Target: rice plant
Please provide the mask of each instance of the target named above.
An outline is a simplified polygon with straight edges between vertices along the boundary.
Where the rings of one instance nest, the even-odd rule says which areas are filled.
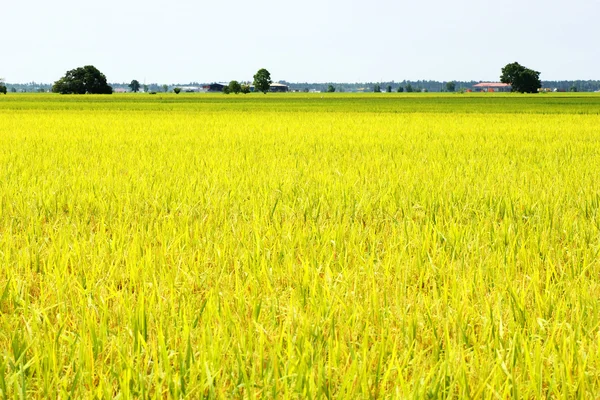
[[[599,96],[532,96],[338,95],[325,97],[294,94],[237,98],[183,94],[178,97],[13,95],[0,100],[0,398],[591,398],[600,391],[600,163]]]

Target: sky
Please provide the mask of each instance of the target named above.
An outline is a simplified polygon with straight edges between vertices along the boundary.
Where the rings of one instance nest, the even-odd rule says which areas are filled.
[[[498,80],[502,66],[514,61],[540,72],[543,80],[600,79],[600,0],[395,0],[306,0],[300,1],[280,0],[1,0],[0,5],[0,76],[12,83],[39,82],[50,83],[60,78],[67,70],[86,65],[94,65],[106,75],[109,82],[129,82],[133,79],[148,83],[213,82],[250,79],[259,68],[268,68],[274,81],[305,82],[365,82],[415,80]]]

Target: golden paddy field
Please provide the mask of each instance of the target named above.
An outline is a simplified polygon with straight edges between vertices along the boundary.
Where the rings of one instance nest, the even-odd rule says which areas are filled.
[[[600,389],[600,96],[538,95],[247,95],[180,95],[89,96],[17,95],[0,96],[0,399],[82,398],[319,398],[368,399],[391,398],[595,398]]]

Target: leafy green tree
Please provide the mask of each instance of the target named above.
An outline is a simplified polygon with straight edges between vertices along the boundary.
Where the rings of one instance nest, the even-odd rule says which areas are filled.
[[[379,84],[375,84],[374,88],[374,92],[376,93],[380,93],[381,92],[381,88]]]
[[[542,85],[539,77],[541,73],[525,67],[516,62],[507,65],[501,70],[502,73],[500,77],[502,83],[511,84],[513,92],[528,93],[536,93]]]
[[[177,87],[176,86],[173,90],[173,91],[175,94],[179,94],[181,92],[181,88]]]
[[[329,84],[327,88],[327,92],[330,93],[334,93],[336,90],[334,86],[330,84]]]
[[[167,84],[163,84],[162,87],[163,90],[166,94],[168,91],[168,86]]]
[[[391,85],[387,85],[386,90],[387,93],[391,93],[392,91],[392,87]]]
[[[0,93],[5,94],[6,96],[7,92],[7,88],[4,83],[4,82],[1,78],[0,81]]]
[[[233,80],[229,83],[228,88],[231,93],[233,93],[237,94],[241,92],[242,88],[241,84],[237,81],[235,80]]]
[[[135,80],[130,81],[132,82],[128,85],[130,87],[131,91],[135,93],[139,92],[140,88],[140,84],[139,81]]]
[[[254,82],[255,90],[262,92],[265,94],[269,91],[272,82],[270,74],[268,70],[263,68],[258,70],[254,77]]]
[[[413,89],[411,84],[409,83],[406,87],[406,92],[409,93],[413,92]]]
[[[242,84],[244,85],[241,85],[241,92],[244,94],[246,94],[250,93],[251,90],[250,85],[246,84]]]
[[[231,92],[230,87],[226,85],[226,86],[223,87],[222,92],[225,94],[230,94]]]
[[[450,92],[454,92],[456,90],[456,86],[455,82],[447,82],[446,85],[446,91]]]
[[[101,73],[98,69],[93,66],[89,65],[68,71],[63,77],[54,83],[52,90],[54,93],[69,94],[112,94],[112,87],[108,85],[105,75]]]
[[[574,85],[570,87],[569,91],[572,92],[578,92],[578,90],[576,86]]]
[[[17,91],[18,90],[14,87],[11,87],[10,91],[12,92],[10,93],[16,93]]]
[[[401,86],[400,86],[397,88],[397,92],[400,93],[404,92],[404,88]]]

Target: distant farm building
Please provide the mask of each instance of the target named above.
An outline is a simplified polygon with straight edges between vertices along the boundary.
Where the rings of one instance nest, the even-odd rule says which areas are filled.
[[[287,85],[278,83],[272,83],[270,86],[270,91],[273,92],[287,92],[289,91],[289,87]]]
[[[511,85],[503,83],[497,82],[483,82],[474,85],[473,87],[476,91],[485,92],[510,92],[512,88]]]
[[[287,85],[278,83],[271,83],[269,91],[272,92],[287,92],[289,91],[289,87]],[[251,85],[250,87],[251,91],[255,91],[255,89],[254,85]]]
[[[191,93],[196,92],[200,92],[201,90],[201,88],[196,86],[183,86],[185,87],[181,87],[181,91],[184,92]]]
[[[224,87],[228,85],[227,84],[221,83],[210,83],[212,84],[205,85],[201,88],[205,91],[210,92],[222,92]]]

